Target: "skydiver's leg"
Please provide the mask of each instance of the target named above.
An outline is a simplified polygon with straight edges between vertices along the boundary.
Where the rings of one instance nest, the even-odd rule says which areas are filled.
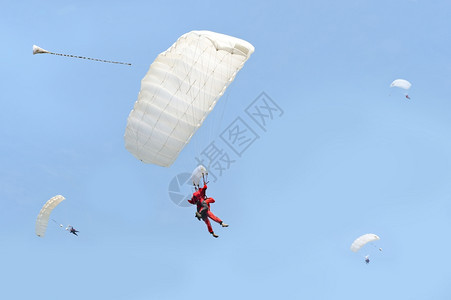
[[[208,217],[209,217],[213,220],[218,223],[223,227],[227,227],[230,225],[223,223],[223,221],[221,219],[216,216],[209,210],[208,213]]]
[[[203,219],[207,226],[208,230],[211,234],[213,234],[213,230],[210,222],[208,218],[203,218]]]
[[[219,236],[220,235],[215,234],[212,228],[209,220],[207,216],[206,218],[203,219],[206,224],[207,224],[208,230],[213,237],[218,238]]]
[[[208,217],[214,221],[220,224],[222,223],[222,220],[216,216],[209,210],[208,213]]]

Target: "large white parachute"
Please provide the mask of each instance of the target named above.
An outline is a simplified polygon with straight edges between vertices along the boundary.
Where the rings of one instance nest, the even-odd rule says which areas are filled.
[[[40,211],[36,221],[36,234],[40,237],[44,237],[47,227],[50,215],[53,209],[66,198],[62,197],[64,196],[58,195],[54,197],[53,197],[47,201]]]
[[[352,244],[350,248],[352,252],[357,252],[365,245],[370,242],[381,239],[375,234],[364,234],[356,239]]]
[[[411,85],[412,84],[408,81],[403,79],[396,79],[391,83],[390,87],[398,87],[406,90],[410,89]]]
[[[218,100],[254,51],[254,47],[246,41],[226,35],[208,31],[193,31],[183,35],[167,50],[160,54],[151,65],[149,70],[141,82],[141,89],[133,109],[129,115],[124,137],[126,149],[141,161],[167,167],[171,165],[214,107]]]

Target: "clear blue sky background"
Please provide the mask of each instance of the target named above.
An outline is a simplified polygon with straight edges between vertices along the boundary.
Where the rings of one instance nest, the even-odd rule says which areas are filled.
[[[451,233],[451,59],[451,2],[443,0],[315,1],[25,1],[2,0],[0,15],[1,56],[0,165],[0,298],[5,299],[217,299],[451,299],[451,263],[448,259]],[[232,84],[223,101],[170,169],[141,163],[125,149],[123,139],[127,118],[140,90],[140,82],[152,61],[181,35],[192,30],[210,30],[235,36],[251,42],[257,49]],[[223,130],[239,115],[260,136],[215,183],[210,183],[208,193],[218,200],[211,209],[231,227],[213,225],[220,238],[211,238],[203,224],[194,219],[194,207],[179,207],[170,200],[167,187],[175,175],[195,168],[194,156]],[[51,215],[60,223],[73,225],[81,232],[78,238],[50,223],[45,238],[38,238],[34,231],[36,217],[44,202],[58,193],[68,198]],[[263,91],[283,109],[283,115],[272,120],[264,133],[243,111]],[[32,56],[33,43],[51,51],[130,62],[132,67],[45,55]],[[384,249],[382,253],[369,246],[357,255],[348,249],[353,240],[363,233],[377,233],[382,239],[375,245]],[[411,100],[406,100],[402,92],[389,89],[390,82],[400,77],[412,81]],[[213,124],[221,127],[212,134],[204,130]],[[363,256],[370,253],[372,260],[368,266],[363,263]]]

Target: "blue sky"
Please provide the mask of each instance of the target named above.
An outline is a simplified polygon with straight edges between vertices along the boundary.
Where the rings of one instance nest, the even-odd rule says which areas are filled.
[[[197,299],[201,297],[227,299],[451,299],[451,263],[447,260],[451,222],[451,110],[450,1],[399,0],[395,1],[182,1],[167,2],[145,1],[4,1],[0,13],[2,47],[0,131],[2,143],[0,159],[1,293],[3,299]],[[142,164],[125,149],[123,137],[128,115],[137,97],[141,81],[153,60],[181,35],[192,30],[211,30],[245,39],[254,45],[256,50],[205,123],[171,168]],[[212,141],[221,142],[220,135],[239,116],[259,137],[207,190],[216,201],[211,210],[231,226],[227,228],[212,224],[220,238],[214,239],[194,216],[194,207],[179,207],[172,202],[167,191],[175,175],[195,169],[195,156]],[[60,223],[73,225],[81,232],[78,238],[50,223],[44,239],[34,234],[35,219],[45,201],[59,193],[67,198],[51,214]],[[264,131],[244,112],[263,91],[284,113],[273,118]],[[51,51],[133,63],[131,67],[46,55],[32,55],[33,43]],[[352,241],[364,233],[376,233],[382,238],[375,246],[384,248],[382,254],[370,246],[357,255],[349,250]],[[399,77],[411,81],[410,101],[405,99],[403,93],[389,88],[390,83]],[[363,255],[370,254],[371,264],[365,265]]]

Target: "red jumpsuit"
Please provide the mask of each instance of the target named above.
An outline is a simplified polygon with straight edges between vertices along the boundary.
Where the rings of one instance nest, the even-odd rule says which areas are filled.
[[[222,224],[222,220],[220,219],[216,216],[210,211],[210,204],[215,202],[216,201],[212,198],[206,198],[205,192],[206,193],[207,186],[205,183],[204,187],[200,188],[195,192],[194,192],[192,197],[188,202],[194,205],[195,203],[197,206],[197,211],[200,212],[204,206],[203,207],[203,202],[204,202],[208,205],[208,209],[206,214],[202,214],[202,218],[203,220],[206,224],[209,232],[213,234],[213,230],[210,222],[208,218],[210,218],[216,222],[220,224]]]
[[[207,186],[205,183],[204,185],[201,189],[200,187],[196,192],[194,192],[192,197],[188,202],[194,205],[195,204],[197,204],[197,208],[199,212],[202,207],[202,202],[206,197],[206,192]]]

